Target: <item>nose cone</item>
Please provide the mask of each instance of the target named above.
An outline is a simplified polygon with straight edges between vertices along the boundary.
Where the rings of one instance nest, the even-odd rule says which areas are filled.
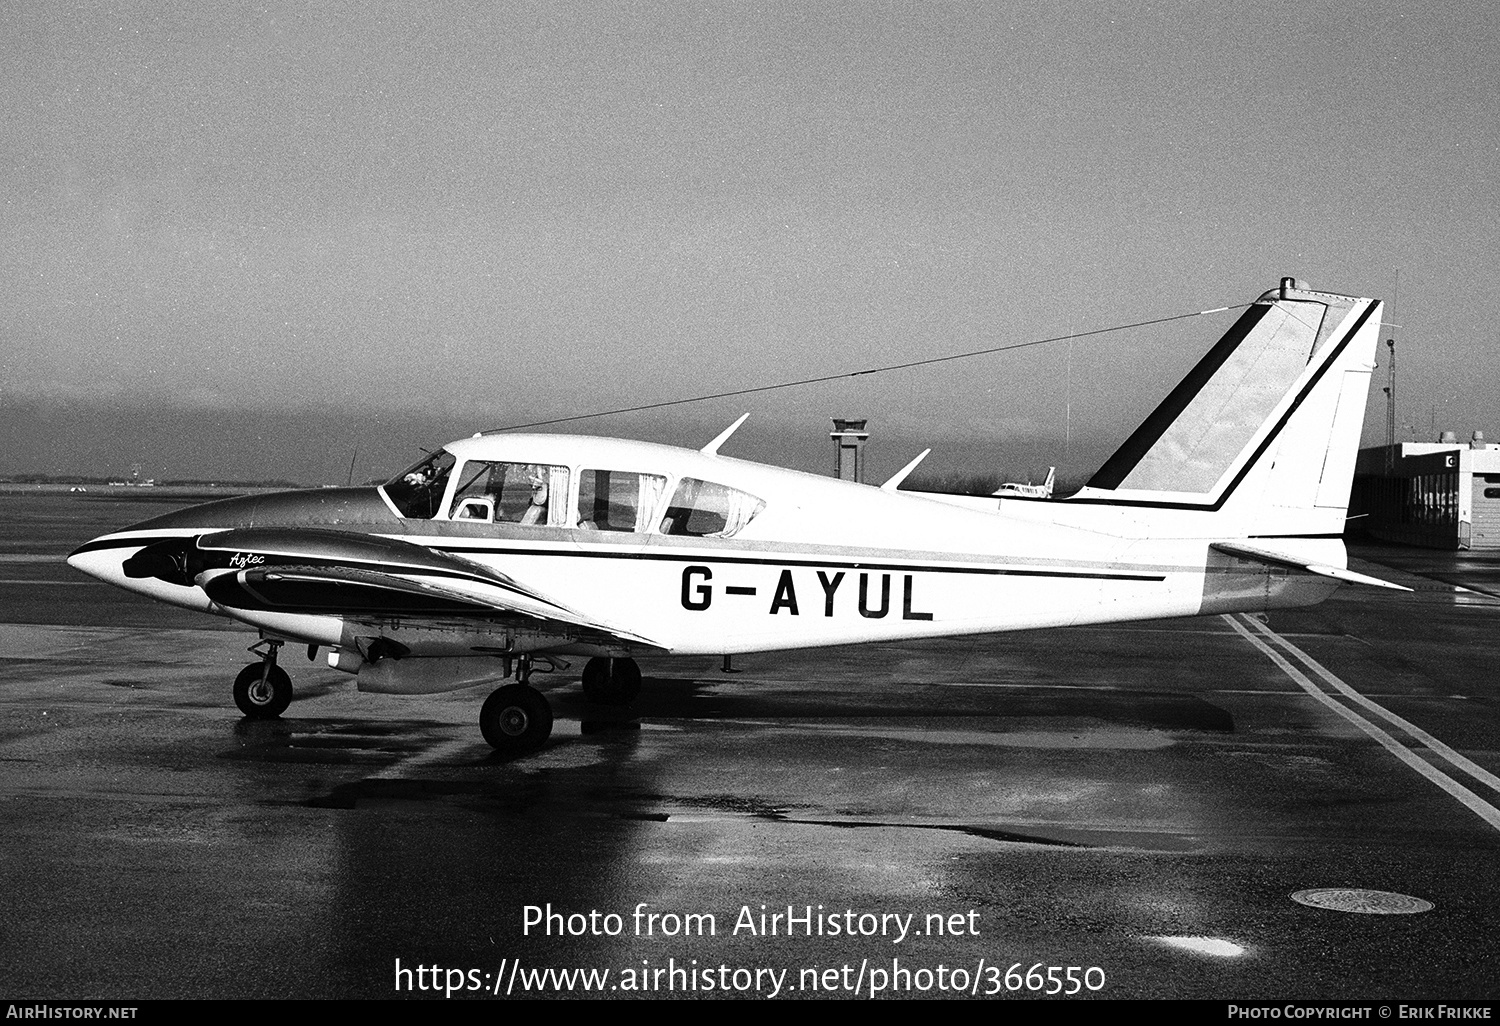
[[[181,578],[165,579],[168,575],[149,576],[142,573],[162,561],[154,557],[151,550],[166,546],[192,546],[192,535],[137,534],[133,530],[99,537],[79,547],[66,558],[72,568],[109,584],[164,602],[202,612],[212,612],[211,604],[202,590],[192,582]]]
[[[93,540],[73,551],[66,559],[67,564],[77,571],[113,584],[122,584],[124,577],[122,568],[123,560],[133,553],[138,543],[134,547],[122,549],[100,544],[107,540],[109,536]]]
[[[185,534],[167,536],[142,534],[130,529],[96,538],[78,547],[65,559],[69,566],[78,571],[108,583],[140,592],[142,579],[154,577],[165,579],[167,570],[171,570],[169,555],[194,545],[194,536]],[[190,585],[191,581],[179,580],[182,585]]]
[[[125,531],[102,536],[80,546],[67,556],[66,563],[75,570],[109,584],[180,605],[186,592],[201,593],[188,581],[180,582],[186,586],[163,590],[161,579],[151,579],[138,572],[143,552],[149,556],[153,546],[161,546],[164,542],[152,537]],[[169,539],[164,544],[193,545],[191,537],[180,536],[175,539]],[[187,604],[194,608],[201,608],[203,604],[196,596]]]
[[[190,568],[173,574],[171,562],[194,544],[197,536],[233,529],[285,527],[352,527],[368,531],[389,531],[401,528],[401,522],[375,488],[336,488],[251,495],[199,504],[149,519],[125,529],[95,538],[74,550],[66,559],[72,568],[107,583],[177,605],[204,610],[210,607],[206,596],[191,580]]]

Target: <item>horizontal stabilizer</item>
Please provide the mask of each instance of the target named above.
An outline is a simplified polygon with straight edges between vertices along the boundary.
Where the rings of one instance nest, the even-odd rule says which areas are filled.
[[[1345,582],[1403,591],[1412,591],[1413,589],[1342,568],[1309,562],[1299,557],[1237,543],[1218,542],[1210,544],[1210,548],[1238,558],[1299,570]]]

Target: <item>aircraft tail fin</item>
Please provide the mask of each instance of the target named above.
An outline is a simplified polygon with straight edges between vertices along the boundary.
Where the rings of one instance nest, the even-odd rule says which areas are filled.
[[[1066,502],[1222,512],[1213,531],[1221,536],[1335,536],[1343,531],[1379,329],[1380,301],[1315,291],[1289,277],[1254,303],[1076,495]]]

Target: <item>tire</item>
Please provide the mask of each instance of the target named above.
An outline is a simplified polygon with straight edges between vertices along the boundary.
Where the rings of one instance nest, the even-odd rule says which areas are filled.
[[[639,694],[642,677],[638,666],[632,658],[592,658],[585,666],[582,677],[582,686],[586,699],[595,704],[610,706],[628,706]]]
[[[539,692],[525,684],[512,684],[497,689],[486,700],[480,712],[480,727],[485,740],[498,752],[505,754],[519,754],[536,750],[542,747],[550,736],[553,718],[549,703]]]
[[[252,719],[270,719],[278,717],[287,709],[293,699],[293,688],[288,674],[273,663],[266,672],[263,662],[248,664],[237,676],[233,690],[235,704],[246,717]],[[266,679],[262,685],[263,672]]]

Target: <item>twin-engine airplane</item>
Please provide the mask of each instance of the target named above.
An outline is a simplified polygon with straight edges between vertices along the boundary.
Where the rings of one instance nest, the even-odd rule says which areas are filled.
[[[1048,499],[1052,497],[1055,485],[1055,466],[1051,466],[1043,483],[1039,485],[1028,483],[1009,482],[1001,484],[999,488],[991,494],[996,497],[1029,498]]]
[[[234,681],[235,702],[247,717],[276,717],[292,701],[292,686],[276,655],[286,642],[327,649],[330,666],[354,673],[361,691],[422,695],[515,677],[489,695],[480,712],[480,730],[494,748],[513,753],[541,747],[552,730],[551,706],[528,682],[536,662],[563,655],[587,656],[582,689],[591,702],[628,704],[641,686],[635,656],[715,655],[1312,605],[1346,582],[1398,587],[1348,570],[1342,535],[1379,326],[1379,301],[1318,292],[1285,278],[1279,288],[1261,296],[1079,492],[1065,499],[963,497],[896,490],[909,467],[879,488],[726,458],[717,451],[743,419],[698,451],[625,440],[534,434],[488,434],[454,442],[379,487],[308,490],[210,502],[155,518],[81,545],[67,561],[86,574],[162,601],[232,618],[260,632],[259,655]]]

